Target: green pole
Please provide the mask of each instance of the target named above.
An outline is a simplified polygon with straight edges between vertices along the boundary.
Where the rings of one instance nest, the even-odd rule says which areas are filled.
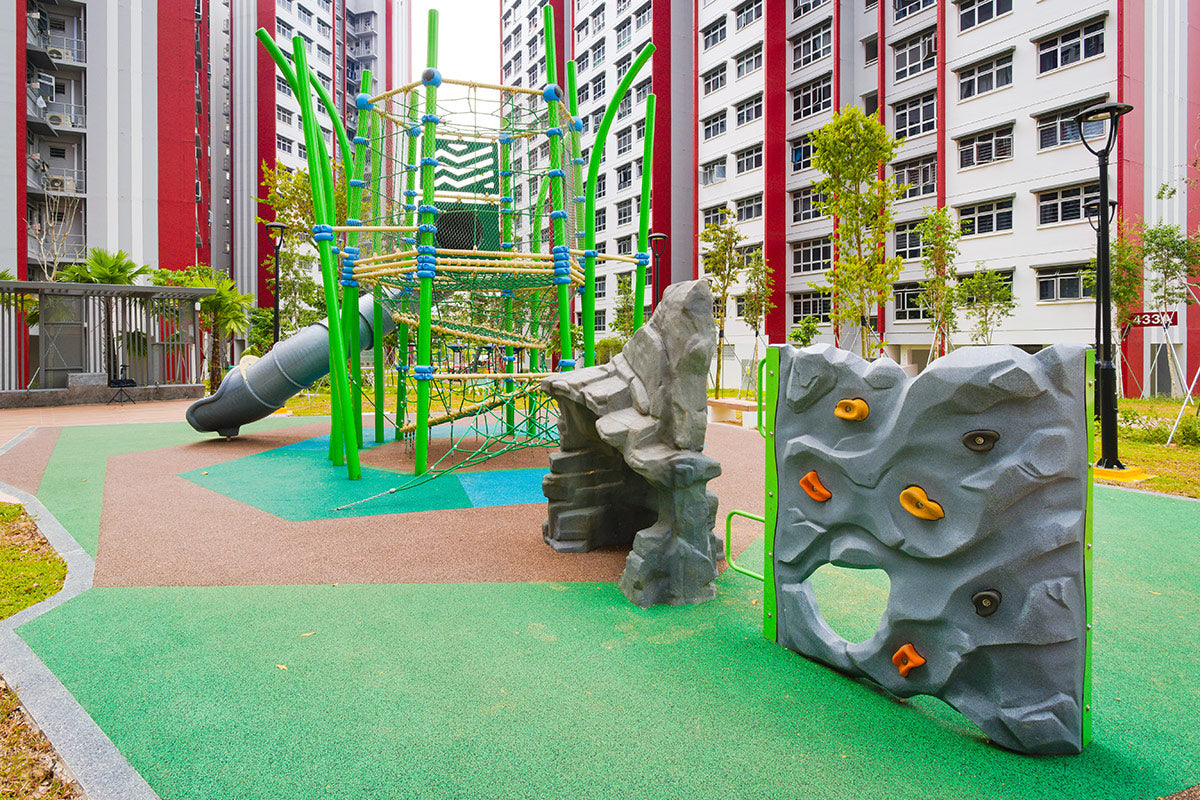
[[[651,178],[653,158],[653,141],[656,101],[655,94],[649,94],[646,101],[642,167],[637,263],[635,278],[633,328],[635,332],[643,325],[644,319],[645,291],[645,279],[650,256],[648,242],[651,193]]]
[[[562,91],[547,87],[545,94],[548,106],[548,134],[550,155],[551,235],[551,251],[554,255],[555,278],[558,294],[560,361],[560,371],[569,371],[574,367],[575,361],[571,338],[571,312],[570,243],[566,242],[564,199],[564,173],[562,159],[562,130],[559,126],[559,102],[563,100]],[[553,86],[557,79],[555,60],[553,7],[546,5],[543,9],[543,29],[546,52],[547,83]],[[585,337],[587,322],[585,318]]]
[[[584,218],[585,230],[585,285],[589,288],[583,296],[583,314],[585,350],[585,365],[592,366],[595,361],[594,333],[595,299],[592,290],[595,277],[595,188],[606,139],[620,103],[629,90],[638,73],[649,60],[655,49],[654,44],[647,44],[637,55],[611,98],[595,134],[595,139],[590,155]]]
[[[515,246],[513,239],[513,215],[515,211],[512,191],[511,136],[506,132],[500,136],[500,188],[501,250],[512,251]],[[513,329],[513,292],[511,288],[502,290],[504,309],[504,330],[511,333]],[[511,436],[515,430],[515,401],[510,398],[505,404],[506,431]],[[511,374],[515,372],[516,358],[512,345],[504,345],[505,373]],[[502,126],[505,131],[511,129],[511,117],[505,116],[502,120]],[[514,381],[510,378],[505,381],[506,391],[511,395]],[[511,97],[509,97],[510,110],[511,114]]]
[[[409,130],[404,185],[405,225],[412,226],[416,224],[416,205],[413,201],[417,195],[416,189],[418,146],[418,138],[410,132],[419,130],[417,124],[419,109],[419,90],[414,88],[409,97],[408,108]],[[403,425],[407,414],[407,379],[410,371],[409,352],[411,337],[411,330],[409,324],[397,323],[398,328],[397,407],[397,426],[396,439],[401,438],[400,429]],[[405,299],[406,306],[412,301]]]
[[[417,272],[419,283],[419,322],[417,346],[417,363],[414,368],[417,387],[417,426],[415,448],[414,471],[416,475],[426,474],[428,467],[430,376],[433,372],[431,353],[432,296],[432,279],[436,271],[436,256],[418,255],[418,261],[426,259]],[[436,69],[438,12],[430,9],[428,19],[428,66],[423,81],[426,89],[421,168],[422,203],[418,210],[420,247],[436,249],[436,215],[433,211],[434,173],[436,162],[436,99],[441,77]]]
[[[343,295],[342,303],[344,328],[351,368],[351,406],[354,410],[356,447],[363,448],[362,411],[362,374],[358,284],[351,271],[359,252],[358,244],[359,234],[356,230],[347,234],[347,242],[344,252],[344,262],[346,269],[342,277]],[[347,216],[346,225],[353,226],[362,224],[356,214],[361,213],[363,181],[368,140],[363,134],[369,123],[369,102],[357,102],[358,112],[357,131],[352,150],[343,150],[344,156],[350,156],[350,171],[347,189]],[[361,100],[365,101],[371,85],[371,74],[369,70],[363,70],[360,88]]]
[[[373,372],[375,391],[374,414],[376,444],[382,443],[384,437],[385,417],[385,394],[383,360],[383,347],[381,331],[383,326],[382,286],[376,281],[373,291]],[[380,219],[381,196],[380,191],[380,179],[382,142],[380,136],[381,114],[371,114],[368,134],[371,145],[371,222],[377,225],[382,223]],[[382,237],[379,231],[372,233],[372,255],[379,254]]]
[[[325,151],[324,140],[316,120],[310,89],[298,79],[309,73],[303,39],[297,35],[293,41],[296,84],[292,87],[298,100],[307,143],[307,155],[314,196],[314,211],[316,222],[314,235],[320,258],[326,306],[330,321],[329,330],[331,378],[334,400],[347,398],[349,394],[348,377],[345,357],[346,345],[337,322],[338,317],[336,286],[336,270],[332,250],[334,237],[330,228],[334,219],[334,208],[332,192],[332,170]],[[344,401],[340,406],[340,418],[335,416],[331,428],[331,442],[336,435],[344,441],[342,433],[353,430],[353,410]],[[361,478],[357,447],[341,447],[338,451],[344,450],[349,479],[354,480]]]

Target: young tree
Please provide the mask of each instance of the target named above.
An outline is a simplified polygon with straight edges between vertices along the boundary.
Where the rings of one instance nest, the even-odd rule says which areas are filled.
[[[234,283],[225,273],[218,271],[206,264],[196,264],[181,270],[158,269],[153,273],[152,280],[155,285],[182,286],[217,289],[215,293],[200,299],[200,325],[208,334],[208,361],[210,381],[210,393],[215,393],[219,387],[225,368],[226,346],[233,335],[243,333],[250,329],[250,315],[254,301],[253,295],[238,293]]]
[[[1141,251],[1144,259],[1145,275],[1145,294],[1143,304],[1166,313],[1179,304],[1190,305],[1195,299],[1189,289],[1189,284],[1200,279],[1200,233],[1188,237],[1178,225],[1160,222],[1155,225],[1144,227],[1141,232]]]
[[[977,266],[978,271],[959,279],[956,289],[958,305],[967,313],[974,316],[975,323],[970,336],[973,342],[988,345],[1002,321],[1013,314],[1016,306],[1009,280],[999,272],[983,269],[981,261]]]
[[[809,315],[801,318],[788,334],[788,341],[793,344],[802,347],[810,346],[820,332],[819,328],[820,320],[818,317]]]
[[[631,273],[617,274],[617,286],[616,305],[614,311],[614,318],[611,329],[624,345],[634,333],[634,298],[632,288]]]
[[[870,314],[889,300],[901,268],[901,258],[886,258],[886,238],[894,228],[893,207],[905,188],[893,180],[880,177],[882,167],[894,159],[898,145],[873,114],[868,116],[856,106],[847,106],[822,128],[813,133],[813,165],[826,176],[814,185],[819,193],[817,205],[821,212],[835,218],[834,242],[837,258],[820,289],[832,297],[832,318],[836,326],[858,326],[861,355],[866,357],[882,351],[883,341],[868,343]]]
[[[1110,287],[1113,310],[1112,318],[1117,345],[1114,354],[1120,360],[1125,341],[1132,330],[1132,317],[1142,309],[1142,288],[1144,284],[1144,258],[1140,239],[1142,228],[1140,221],[1129,225],[1118,216],[1115,236],[1112,241],[1110,251]],[[1096,262],[1093,258],[1088,268],[1081,273],[1082,282],[1092,296],[1096,298]],[[1124,371],[1118,370],[1119,380]],[[1124,396],[1124,388],[1119,386],[1120,391]]]
[[[732,211],[727,207],[722,209],[720,221],[707,225],[700,234],[703,267],[714,296],[714,313],[718,329],[715,397],[720,398],[721,390],[725,324],[729,299],[732,287],[739,279],[745,267],[745,259],[739,248],[746,238],[737,230],[732,218]]]
[[[957,330],[957,295],[953,281],[955,260],[959,252],[960,228],[952,210],[946,206],[932,211],[916,228],[922,244],[922,263],[925,279],[920,282],[921,290],[919,301],[932,317],[933,340],[931,346],[931,359],[946,354],[950,346],[950,335]]]
[[[751,250],[746,259],[744,290],[742,297],[743,307],[743,320],[752,327],[755,339],[752,364],[757,365],[758,339],[763,320],[776,307],[773,299],[774,281],[774,274],[768,267],[761,247]]]
[[[74,195],[61,194],[56,192],[47,192],[43,205],[37,209],[37,220],[31,220],[28,229],[33,242],[37,257],[45,273],[45,280],[54,281],[60,268],[66,263],[77,261],[81,253],[81,248],[77,243],[74,233],[80,220],[80,198]]]

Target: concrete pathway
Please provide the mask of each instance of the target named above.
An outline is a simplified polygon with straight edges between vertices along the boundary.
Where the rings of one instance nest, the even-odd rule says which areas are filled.
[[[148,401],[134,403],[103,405],[81,405],[8,409],[0,410],[0,444],[7,443],[13,438],[32,426],[63,426],[182,421],[187,408],[194,400]]]

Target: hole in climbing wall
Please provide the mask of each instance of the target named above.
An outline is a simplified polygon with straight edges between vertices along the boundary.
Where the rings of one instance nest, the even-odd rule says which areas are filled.
[[[807,582],[811,587],[820,613],[829,627],[839,636],[851,643],[861,643],[871,638],[878,630],[887,607],[890,590],[890,580],[886,572],[877,568],[858,569],[824,564],[811,575]]]

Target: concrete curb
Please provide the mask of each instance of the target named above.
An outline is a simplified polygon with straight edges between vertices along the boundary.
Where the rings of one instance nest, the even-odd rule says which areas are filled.
[[[0,622],[0,672],[68,767],[90,800],[159,800],[158,796],[66,688],[16,632],[17,628],[90,589],[93,583],[94,561],[35,496],[0,481],[0,490],[16,498],[37,521],[38,528],[66,563],[68,572],[62,591]],[[35,425],[0,447],[0,456],[35,430]]]

